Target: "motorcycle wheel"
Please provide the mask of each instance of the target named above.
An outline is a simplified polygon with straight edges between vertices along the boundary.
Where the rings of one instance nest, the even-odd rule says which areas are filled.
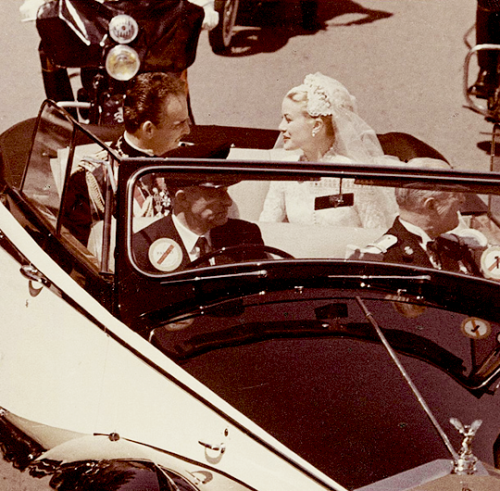
[[[219,14],[219,22],[217,26],[209,32],[209,41],[213,52],[218,54],[226,52],[230,49],[231,41],[237,16],[239,5],[239,0],[215,0],[214,8]]]

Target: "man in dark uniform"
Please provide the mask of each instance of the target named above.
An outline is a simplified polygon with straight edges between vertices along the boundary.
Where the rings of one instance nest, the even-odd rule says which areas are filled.
[[[132,242],[133,256],[137,265],[144,271],[155,273],[162,272],[171,272],[186,268],[191,262],[208,253],[226,247],[245,245],[264,245],[260,230],[257,225],[242,220],[230,219],[228,215],[232,202],[227,190],[228,183],[220,182],[173,182],[169,180],[167,184],[173,200],[173,212],[133,235]],[[225,261],[237,262],[247,259],[262,259],[266,255],[249,247],[225,255]]]
[[[351,258],[358,259],[376,260],[386,262],[403,264],[482,276],[481,272],[474,259],[472,249],[483,250],[485,246],[473,236],[449,233],[459,225],[459,210],[464,198],[461,193],[456,193],[410,188],[397,188],[396,193],[396,199],[399,206],[400,212],[393,225],[379,240],[363,249],[357,250]]]
[[[185,84],[179,79],[164,73],[145,73],[138,76],[127,93],[124,103],[124,118],[125,132],[112,146],[120,155],[131,158],[162,156],[173,150],[177,149],[182,138],[190,132]],[[72,175],[66,192],[63,215],[63,224],[82,244],[87,245],[92,224],[104,218],[104,191],[106,172],[105,162],[108,158],[107,152],[103,151],[92,159],[85,160],[79,163]],[[145,181],[138,191],[141,195],[140,200],[141,215],[167,214],[170,206],[169,198],[165,193],[161,194],[161,184]],[[149,203],[151,210],[146,209]]]

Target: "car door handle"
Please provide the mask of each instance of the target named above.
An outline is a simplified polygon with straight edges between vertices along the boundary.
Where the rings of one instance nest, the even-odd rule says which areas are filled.
[[[45,286],[49,285],[49,280],[36,268],[33,265],[29,264],[21,266],[20,271],[22,275],[30,281],[34,281],[40,283]]]
[[[198,442],[198,443],[206,448],[207,448],[214,451],[220,452],[221,454],[225,452],[226,448],[224,443],[216,444],[212,444],[201,441]]]

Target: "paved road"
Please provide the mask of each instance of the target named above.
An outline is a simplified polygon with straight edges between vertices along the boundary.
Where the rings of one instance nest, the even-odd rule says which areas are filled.
[[[273,10],[264,10],[260,19],[254,19],[253,26],[239,26],[234,56],[219,56],[212,53],[205,32],[201,38],[197,59],[189,74],[194,111],[198,124],[225,124],[272,128],[278,124],[282,96],[291,86],[300,83],[306,73],[318,71],[334,76],[344,83],[357,98],[361,115],[379,132],[394,131],[408,132],[437,147],[455,167],[488,170],[489,157],[476,145],[489,139],[485,132],[491,131],[491,125],[480,116],[463,107],[462,82],[462,66],[466,52],[463,37],[475,20],[475,3],[468,0],[360,0],[356,2],[349,0],[324,1],[320,13],[327,28],[315,33],[307,33],[298,28],[299,12],[294,2],[284,2]],[[0,132],[19,120],[35,114],[44,96],[36,50],[38,39],[33,23],[22,24],[17,10],[22,0],[5,0],[0,6],[2,81],[2,92],[0,96]]]
[[[203,38],[200,47],[197,62],[190,72],[194,108],[198,122],[268,127],[276,127],[279,121],[281,100],[287,89],[300,82],[305,74],[317,71],[336,77],[357,97],[360,113],[377,132],[396,131],[409,132],[436,147],[457,167],[488,170],[488,156],[476,145],[488,137],[481,132],[491,131],[491,125],[480,116],[463,107],[462,82],[462,66],[467,50],[463,41],[464,34],[472,26],[475,16],[475,3],[468,0],[413,1],[405,0],[362,0],[358,1],[324,1],[321,13],[327,28],[310,36],[293,25],[298,13],[285,5],[280,11],[283,25],[252,29],[242,28],[236,41],[240,46],[241,56],[223,57],[213,55]]]
[[[474,22],[475,2],[468,0],[324,0],[320,13],[326,29],[313,33],[306,33],[298,27],[299,11],[291,2],[285,2],[273,11],[266,10],[249,26],[240,26],[235,41],[236,48],[231,56],[219,56],[211,53],[206,32],[201,37],[197,59],[189,74],[193,108],[198,123],[273,128],[279,123],[281,99],[289,88],[300,83],[306,73],[320,71],[339,79],[357,96],[360,113],[379,133],[390,131],[404,131],[421,138],[441,151],[455,167],[488,170],[489,157],[476,145],[489,139],[486,133],[492,129],[482,118],[463,107],[462,82],[462,65],[467,50],[463,41],[464,34]],[[18,10],[22,0],[1,0],[0,5],[1,79],[0,104],[0,132],[23,119],[34,116],[44,97],[37,54],[38,37],[33,23],[21,24]],[[47,489],[46,484],[28,479],[0,463],[0,489],[8,491],[27,491]]]

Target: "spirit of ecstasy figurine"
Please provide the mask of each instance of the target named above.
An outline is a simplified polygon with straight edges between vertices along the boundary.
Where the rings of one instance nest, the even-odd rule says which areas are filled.
[[[472,453],[472,442],[475,435],[482,423],[482,420],[476,420],[470,425],[463,425],[457,418],[451,418],[450,422],[459,432],[464,437],[462,443],[457,459],[454,464],[453,473],[459,475],[471,475],[477,473],[476,464],[478,460]]]

